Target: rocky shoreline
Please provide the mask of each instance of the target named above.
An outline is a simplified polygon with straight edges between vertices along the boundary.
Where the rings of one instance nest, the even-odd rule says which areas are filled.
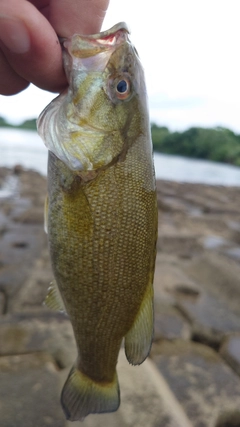
[[[118,370],[122,399],[121,407],[116,413],[90,416],[82,423],[73,424],[91,427],[191,427],[240,427],[240,211],[240,192],[238,187],[226,187],[158,181],[159,233],[155,280],[155,337],[150,358],[140,367],[129,367],[122,352],[119,359]],[[18,166],[13,169],[0,168],[0,385],[1,427],[38,427],[65,427],[73,425],[64,419],[59,400],[61,387],[76,356],[76,352],[70,323],[65,315],[52,312],[42,305],[52,276],[47,247],[47,239],[43,229],[43,209],[46,190],[46,178],[33,171],[27,171]]]

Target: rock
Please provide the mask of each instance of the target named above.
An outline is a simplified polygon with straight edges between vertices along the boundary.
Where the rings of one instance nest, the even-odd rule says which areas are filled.
[[[32,207],[22,213],[14,216],[14,220],[17,222],[20,222],[24,224],[40,224],[43,228],[43,222],[44,216],[43,207]]]
[[[11,203],[9,203],[9,213],[8,211],[9,218],[11,221],[15,221],[17,220],[19,216],[23,215],[25,211],[29,209],[31,206],[31,201],[30,199],[26,197],[27,198],[20,197],[22,198],[15,198],[11,199]]]
[[[222,255],[208,252],[203,255],[195,258],[190,263],[182,265],[185,273],[194,280],[201,284],[202,288],[210,295],[211,295],[222,304],[226,306],[228,310],[240,315],[240,306],[239,302],[240,298],[240,288],[239,284],[240,272],[240,266],[234,261]]]
[[[23,173],[24,169],[22,165],[18,164],[16,164],[13,168],[13,173],[16,175],[21,175],[19,174]]]
[[[201,240],[201,242],[204,248],[207,249],[215,250],[219,250],[225,247],[231,246],[232,244],[232,242],[228,240],[221,236],[215,235],[207,235],[209,236],[204,236]]]
[[[240,246],[235,244],[231,241],[220,236],[210,235],[201,239],[202,244],[205,249],[217,251],[219,253],[236,261],[240,261]]]
[[[230,409],[232,413],[239,410],[240,378],[226,365],[218,354],[208,347],[200,344],[178,340],[174,342],[163,341],[154,345],[151,355],[159,370],[164,377],[169,386],[188,416],[194,427],[203,427],[216,426],[217,421],[221,415]],[[233,424],[228,424],[229,427]]]
[[[43,249],[47,244],[46,237],[41,227],[33,225],[24,226],[16,225],[7,230],[0,241],[1,262],[0,279],[0,287],[6,294],[8,306],[8,310],[12,311],[12,305],[17,299],[17,294],[22,288],[28,279],[35,264],[37,259],[40,257]],[[46,288],[47,290],[48,283],[46,283]]]
[[[186,317],[193,323],[198,325],[200,327],[207,328],[212,331],[213,335],[217,332],[221,332],[223,334],[240,330],[240,317],[234,313],[229,311],[229,306],[214,296],[202,292],[201,296],[197,299],[191,298],[179,298],[177,302],[177,306]]]
[[[71,324],[66,315],[58,313],[50,312],[46,309],[45,312],[39,312],[37,317],[27,313],[8,316],[0,317],[0,356],[28,353],[39,352],[43,351],[48,352],[60,367],[63,368],[74,363],[77,355],[76,350],[76,346]]]
[[[1,292],[0,290],[0,315],[5,314],[7,309],[6,297],[5,296],[4,292]]]
[[[178,233],[178,235],[173,234],[164,235],[163,233],[159,235],[157,245],[158,251],[162,251],[166,253],[174,253],[178,256],[185,258],[190,258],[196,254],[201,253],[201,246],[198,242],[198,236],[191,235],[184,233],[185,234]]]
[[[84,421],[84,427],[154,427],[158,426],[165,427],[192,427],[192,425],[166,383],[164,379],[154,366],[151,361],[147,359],[141,366],[134,367],[128,364],[123,350],[121,350],[117,368],[121,393],[121,405],[117,412],[106,414],[88,415]],[[81,422],[76,422],[73,426],[80,427],[83,425]],[[66,426],[71,427],[72,423],[69,422]]]
[[[182,218],[182,225],[185,225],[187,229],[196,235],[197,233],[200,238],[204,239],[205,237],[212,236],[216,236],[219,238],[223,238],[231,240],[231,237],[228,229],[226,225],[226,221],[224,216],[220,215],[210,214],[202,213],[204,214],[195,214],[186,216]]]
[[[27,312],[36,310],[37,312],[41,309],[43,309],[43,303],[47,294],[48,288],[53,279],[53,275],[50,263],[49,253],[47,248],[44,248],[40,254],[36,259],[31,269],[28,270],[28,275],[23,286],[19,289],[16,297],[10,299],[8,311],[12,313]]]
[[[4,213],[0,211],[0,237],[4,235],[3,234],[7,231],[8,222],[8,218],[3,214]]]
[[[1,259],[4,264],[13,265],[13,263],[26,263],[29,259],[32,252],[33,254],[33,258],[35,258],[37,254],[37,247],[39,244],[35,242],[39,240],[39,229],[35,227],[12,227],[4,233],[0,242],[0,249],[2,253]]]
[[[193,298],[198,298],[201,292],[201,289],[197,283],[189,278],[180,267],[181,264],[175,256],[171,258],[165,254],[157,253],[155,272],[154,282],[155,300],[156,303],[160,302],[166,302],[175,305],[178,298],[184,296],[190,296]]]
[[[163,211],[168,212],[182,212],[187,213],[189,209],[189,204],[182,200],[176,197],[176,195],[172,196],[173,195],[169,196],[163,196],[158,198],[158,208]]]
[[[236,261],[240,261],[240,246],[236,246],[225,250],[224,252],[223,250],[223,254],[229,257],[230,258],[234,259]]]
[[[214,427],[239,427],[240,425],[240,411],[235,409],[231,410],[227,410],[221,413],[218,418]]]
[[[226,337],[221,347],[220,352],[221,355],[238,374],[239,376],[240,374],[240,333],[235,333],[237,334],[231,334]]]
[[[60,406],[59,397],[59,375],[53,360],[48,354],[42,353],[29,354],[0,357],[0,381],[1,385],[0,392],[1,420],[1,426],[33,427],[65,427],[66,423]]]
[[[154,310],[155,314],[154,331],[154,340],[156,341],[164,338],[167,339],[175,339],[177,338],[190,339],[191,335],[191,328],[189,324],[183,316],[179,312],[177,309],[169,305],[161,303],[156,303]]]
[[[44,254],[47,250],[47,238],[43,229],[43,210],[46,182],[46,178],[35,172],[27,172],[22,169],[17,168],[17,173],[10,174],[9,169],[2,181],[5,182],[5,178],[17,180],[18,184],[18,191],[22,197],[11,197],[1,203],[0,222],[0,289],[4,294],[6,301],[5,305],[8,312],[13,312],[38,308],[39,309],[46,294],[47,289],[52,278],[49,255],[44,257]]]
[[[19,188],[19,181],[17,177],[13,174],[11,173],[7,173],[5,177],[2,179],[0,179],[0,196],[3,202],[9,201],[13,198],[17,197],[18,196]]]
[[[183,196],[186,200],[190,201],[198,206],[201,206],[206,213],[210,214],[235,214],[239,212],[238,208],[239,196],[236,188],[228,188],[228,192],[224,192],[222,186],[198,185],[190,184],[188,187],[184,186],[182,190]]]
[[[240,222],[239,222],[232,220],[228,220],[227,223],[228,228],[229,226],[230,231],[230,235],[232,240],[237,243],[240,244]]]

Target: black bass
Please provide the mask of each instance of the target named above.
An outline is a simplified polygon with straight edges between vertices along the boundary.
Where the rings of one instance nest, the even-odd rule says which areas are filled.
[[[63,388],[61,400],[66,417],[72,421],[82,419],[90,413],[112,412],[118,409],[120,402],[119,389],[116,368],[120,346],[124,337],[126,358],[133,365],[141,364],[149,354],[153,332],[153,282],[157,229],[157,207],[151,138],[143,70],[137,52],[129,40],[127,25],[121,22],[109,30],[90,36],[75,35],[70,39],[62,39],[64,67],[70,87],[45,108],[38,120],[38,130],[49,151],[48,174],[48,199],[46,205],[46,224],[55,283],[50,289],[47,299],[48,306],[66,310],[73,327],[78,353],[78,358]]]

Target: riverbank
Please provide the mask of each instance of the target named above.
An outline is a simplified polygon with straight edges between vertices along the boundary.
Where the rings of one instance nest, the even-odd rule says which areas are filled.
[[[82,425],[89,427],[139,427],[143,426],[180,427],[231,427],[240,425],[239,403],[240,399],[240,224],[240,190],[235,187],[208,186],[199,184],[184,184],[167,181],[158,181],[159,233],[155,280],[155,337],[150,358],[140,367],[129,367],[121,353],[118,371],[121,388],[122,403],[118,412],[112,414],[89,416]],[[48,253],[46,236],[43,230],[43,208],[46,191],[46,178],[35,172],[28,172],[19,167],[13,169],[0,168],[0,191],[2,195],[0,207],[0,384],[1,426],[17,425],[21,427],[65,427],[73,424],[65,422],[59,402],[60,389],[76,356],[71,327],[66,316],[53,312],[42,306],[52,276]]]

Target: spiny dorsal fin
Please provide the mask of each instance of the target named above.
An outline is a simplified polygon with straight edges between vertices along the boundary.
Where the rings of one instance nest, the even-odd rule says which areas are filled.
[[[129,362],[133,365],[139,365],[145,360],[148,355],[150,351],[152,342],[153,334],[153,286],[149,285],[143,300],[136,318],[131,329],[129,331],[125,337],[125,350],[126,356]]]
[[[48,292],[46,297],[44,303],[47,307],[53,310],[64,312],[66,312],[65,306],[58,288],[56,282],[54,281],[50,283],[50,287],[48,288]]]

